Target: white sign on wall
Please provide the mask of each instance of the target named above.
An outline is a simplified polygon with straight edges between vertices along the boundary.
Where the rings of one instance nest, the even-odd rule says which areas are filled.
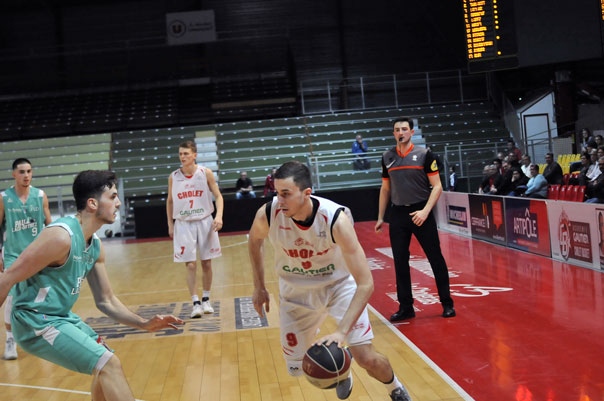
[[[184,12],[166,14],[167,41],[168,45],[176,45],[200,43],[216,41],[215,15],[213,10],[200,10],[196,11]]]

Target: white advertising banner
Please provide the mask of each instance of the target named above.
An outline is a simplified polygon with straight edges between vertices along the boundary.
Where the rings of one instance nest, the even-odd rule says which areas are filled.
[[[604,244],[602,238],[604,234],[604,205],[559,201],[549,201],[547,203],[550,232],[552,258],[559,261],[600,270],[604,268]]]
[[[470,215],[469,202],[467,193],[453,192],[443,192],[435,208],[436,217],[439,228],[444,230],[449,231],[466,236],[471,236]]]
[[[196,11],[184,12],[166,14],[167,41],[168,45],[176,45],[200,43],[216,41],[215,15],[213,10],[200,10]]]

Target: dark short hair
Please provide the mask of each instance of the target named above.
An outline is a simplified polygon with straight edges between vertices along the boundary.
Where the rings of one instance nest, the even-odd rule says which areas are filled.
[[[196,143],[192,140],[187,140],[181,143],[180,142],[179,148],[184,148],[192,150],[195,153],[197,153],[197,147]]]
[[[407,117],[401,117],[396,119],[395,119],[393,123],[393,126],[400,122],[408,122],[410,130],[411,129],[413,129],[414,125],[413,121],[411,118]]]
[[[298,161],[293,160],[285,163],[280,166],[275,173],[274,178],[277,179],[286,179],[292,176],[294,182],[299,189],[303,191],[307,188],[312,188],[312,184],[311,175],[309,168],[304,164]]]
[[[74,197],[76,204],[76,210],[80,211],[85,209],[87,200],[91,198],[99,200],[105,190],[117,185],[117,178],[114,172],[106,170],[86,170],[79,173],[74,180],[72,188]]]
[[[17,158],[12,164],[12,170],[16,170],[18,166],[18,165],[26,163],[32,165],[32,163],[26,158]]]

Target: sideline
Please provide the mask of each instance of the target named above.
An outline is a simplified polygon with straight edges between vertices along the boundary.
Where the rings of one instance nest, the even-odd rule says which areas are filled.
[[[466,401],[476,401],[449,376],[422,351],[387,319],[383,316],[372,306],[368,303],[367,307],[376,317],[396,335],[434,371],[452,388]]]
[[[70,390],[50,387],[40,386],[26,385],[10,383],[0,383],[0,386],[7,387],[25,388],[32,389],[51,391],[61,392],[74,394],[91,395],[91,393],[82,391],[74,390]],[[136,401],[144,401],[142,400],[136,399]]]

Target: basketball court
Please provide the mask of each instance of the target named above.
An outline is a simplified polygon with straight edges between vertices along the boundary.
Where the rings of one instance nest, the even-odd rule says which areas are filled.
[[[373,222],[359,222],[355,226],[374,274],[375,291],[370,303],[370,314],[376,337],[374,345],[388,357],[415,401],[458,400],[519,401],[598,401],[604,399],[604,376],[601,370],[604,355],[604,276],[603,272],[561,263],[539,256],[444,232],[440,233],[443,251],[449,265],[452,293],[456,304],[457,318],[443,319],[429,265],[415,239],[412,245],[412,276],[416,301],[416,318],[391,325],[386,319],[397,309],[394,273],[387,231],[377,235],[373,230]],[[146,333],[112,323],[95,308],[88,288],[84,285],[76,309],[107,341],[121,360],[136,398],[140,400],[211,400],[232,401],[289,400],[337,400],[334,390],[317,390],[303,378],[293,378],[287,375],[280,351],[276,297],[277,283],[272,268],[272,249],[267,244],[267,285],[272,296],[271,310],[265,319],[258,318],[251,304],[252,278],[245,233],[226,233],[221,235],[224,256],[215,260],[212,299],[215,313],[198,319],[188,319],[191,306],[184,278],[184,266],[172,263],[170,239],[128,240],[116,238],[104,240],[110,277],[115,291],[125,304],[142,314],[173,313],[188,321],[181,330]],[[19,350],[19,359],[11,361],[0,360],[0,400],[89,400],[91,378],[54,366]],[[389,399],[384,387],[371,378],[353,362],[354,387],[350,400],[368,401]],[[334,329],[329,321],[321,332]],[[5,335],[2,327],[0,337],[3,343]]]

